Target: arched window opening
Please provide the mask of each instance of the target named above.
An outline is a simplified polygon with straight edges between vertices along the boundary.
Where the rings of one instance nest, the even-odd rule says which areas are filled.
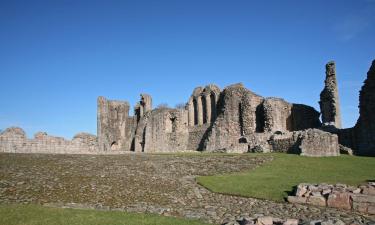
[[[111,144],[111,148],[110,146],[111,150],[118,150],[119,148],[119,146],[117,142],[115,141],[114,140]]]

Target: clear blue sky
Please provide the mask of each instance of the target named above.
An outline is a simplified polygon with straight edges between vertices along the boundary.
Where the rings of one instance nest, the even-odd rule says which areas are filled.
[[[325,63],[332,59],[336,61],[344,127],[355,125],[358,115],[358,93],[375,54],[375,0],[300,1],[256,1],[192,0],[184,1],[170,0],[128,1],[122,0],[112,1],[78,0],[64,1],[0,0],[0,75],[1,79],[0,110],[0,129],[10,126],[22,126],[31,137],[35,132],[42,130],[54,135],[70,138],[76,133],[82,131],[96,133],[96,98],[100,95],[113,99],[128,100],[133,107],[141,92],[152,94],[154,106],[167,102],[170,106],[187,101],[194,87],[211,83],[217,84],[222,88],[232,83],[243,82],[247,88],[263,96],[277,96],[293,102],[311,105],[318,109],[319,94],[322,89],[325,76]]]

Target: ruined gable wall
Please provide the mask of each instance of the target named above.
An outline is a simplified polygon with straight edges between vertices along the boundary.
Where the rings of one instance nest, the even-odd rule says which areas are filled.
[[[313,107],[301,104],[292,104],[291,113],[292,130],[294,131],[303,130],[311,128],[317,128],[321,127],[321,123],[319,117],[320,117],[320,113],[313,108]]]
[[[263,111],[264,115],[264,126],[263,131],[266,132],[284,131],[292,130],[291,109],[292,107],[293,106],[284,100],[279,98],[266,98],[262,104]]]
[[[144,130],[142,134],[144,138],[144,152],[174,152],[187,150],[188,140],[188,131],[187,127],[188,121],[188,114],[187,110],[181,109],[173,109],[164,108],[151,111],[147,118],[147,122],[144,127]]]
[[[7,128],[4,132],[0,134],[0,152],[17,153],[38,153],[61,154],[94,154],[99,153],[98,149],[97,140],[96,136],[90,134],[84,133],[80,133],[74,136],[73,140],[67,140],[63,138],[51,136],[44,132],[39,132],[35,134],[34,139],[28,139],[24,131],[20,128],[13,127],[11,128]]]
[[[103,97],[98,97],[97,132],[99,143],[99,147],[101,151],[129,151],[131,144],[131,137],[128,136],[130,132],[126,132],[127,125],[132,128],[133,124],[127,124],[129,116],[129,106],[128,102],[107,100],[107,99]]]
[[[300,104],[292,104],[287,102],[283,99],[279,98],[266,98],[262,105],[262,110],[264,114],[264,127],[263,131],[272,133],[276,131],[294,131],[307,129],[312,128],[317,128],[321,126],[319,118],[320,114],[312,107]]]
[[[204,87],[199,87],[195,88],[187,103],[188,123],[188,139],[187,150],[203,150],[204,146],[203,144],[205,139],[207,135],[207,131],[212,124],[216,120],[217,112],[217,107],[219,96],[221,91],[220,88],[213,84],[209,84]]]
[[[207,139],[204,144],[207,151],[212,151],[224,149],[230,151],[238,147],[240,137],[256,131],[257,127],[256,112],[258,106],[262,101],[262,97],[258,96],[247,89],[241,84],[236,84],[227,87],[221,92],[218,104],[218,112],[216,120],[208,132]]]
[[[374,60],[367,74],[367,78],[360,92],[359,102],[360,116],[355,127],[356,137],[357,141],[357,154],[371,156],[375,156],[375,60]]]

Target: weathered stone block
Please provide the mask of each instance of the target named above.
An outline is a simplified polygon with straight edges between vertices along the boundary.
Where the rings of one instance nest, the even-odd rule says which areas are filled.
[[[289,203],[304,204],[307,202],[307,197],[292,196],[288,196],[287,199],[287,200]]]
[[[369,205],[369,203],[363,202],[355,202],[351,203],[353,204],[353,210],[364,213],[366,213]]]
[[[326,206],[326,199],[324,197],[320,196],[311,196],[307,199],[307,203],[313,205],[318,206],[322,206],[322,207]]]
[[[296,196],[301,197],[307,192],[307,184],[299,184],[297,187]]]
[[[358,194],[353,194],[351,197],[354,203],[355,202],[360,202],[375,203],[375,196],[370,195]]]
[[[362,189],[362,194],[371,195],[375,195],[375,187],[371,186],[367,186]]]
[[[259,217],[256,222],[256,225],[272,225],[273,223],[273,218],[269,216],[265,216],[263,217]]]
[[[282,224],[285,225],[298,225],[299,220],[295,219],[288,219]]]
[[[328,195],[327,205],[330,207],[339,208],[349,210],[351,209],[350,196],[350,194],[344,192],[344,193],[335,192]]]
[[[368,210],[367,212],[370,214],[375,214],[375,204],[369,204],[367,211]]]
[[[299,146],[301,155],[308,156],[336,156],[340,155],[338,139],[337,135],[326,132],[316,129],[310,129],[299,133],[300,144]]]

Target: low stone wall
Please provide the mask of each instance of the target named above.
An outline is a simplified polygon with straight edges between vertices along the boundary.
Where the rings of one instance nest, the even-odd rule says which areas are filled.
[[[0,134],[0,152],[13,153],[41,153],[64,154],[92,154],[99,153],[98,150],[97,138],[93,135],[85,133],[80,133],[74,136],[73,140],[67,140],[63,138],[59,137],[50,136],[44,132],[39,132],[35,134],[34,139],[28,139],[24,131],[20,128],[12,127],[7,129]]]
[[[345,225],[345,224],[342,220],[338,219],[326,220],[314,220],[302,223],[297,219],[293,219],[289,218],[287,219],[282,219],[269,216],[259,216],[261,217],[253,218],[249,217],[241,218],[233,220],[229,220],[223,223],[222,225],[308,225],[306,224],[313,225]]]
[[[258,145],[249,149],[252,152],[282,152],[298,154],[305,156],[317,157],[326,156],[340,156],[340,150],[337,135],[330,133],[317,129],[306,129],[308,130],[289,132],[277,132],[274,134],[269,136],[269,139]]]
[[[330,184],[305,184],[303,183],[298,185],[294,196],[288,196],[287,200],[291,203],[309,204],[317,206],[337,208],[347,210],[351,210],[369,214],[375,214],[375,182],[369,182],[368,184],[359,186],[358,187],[348,186],[344,184],[328,185]]]

